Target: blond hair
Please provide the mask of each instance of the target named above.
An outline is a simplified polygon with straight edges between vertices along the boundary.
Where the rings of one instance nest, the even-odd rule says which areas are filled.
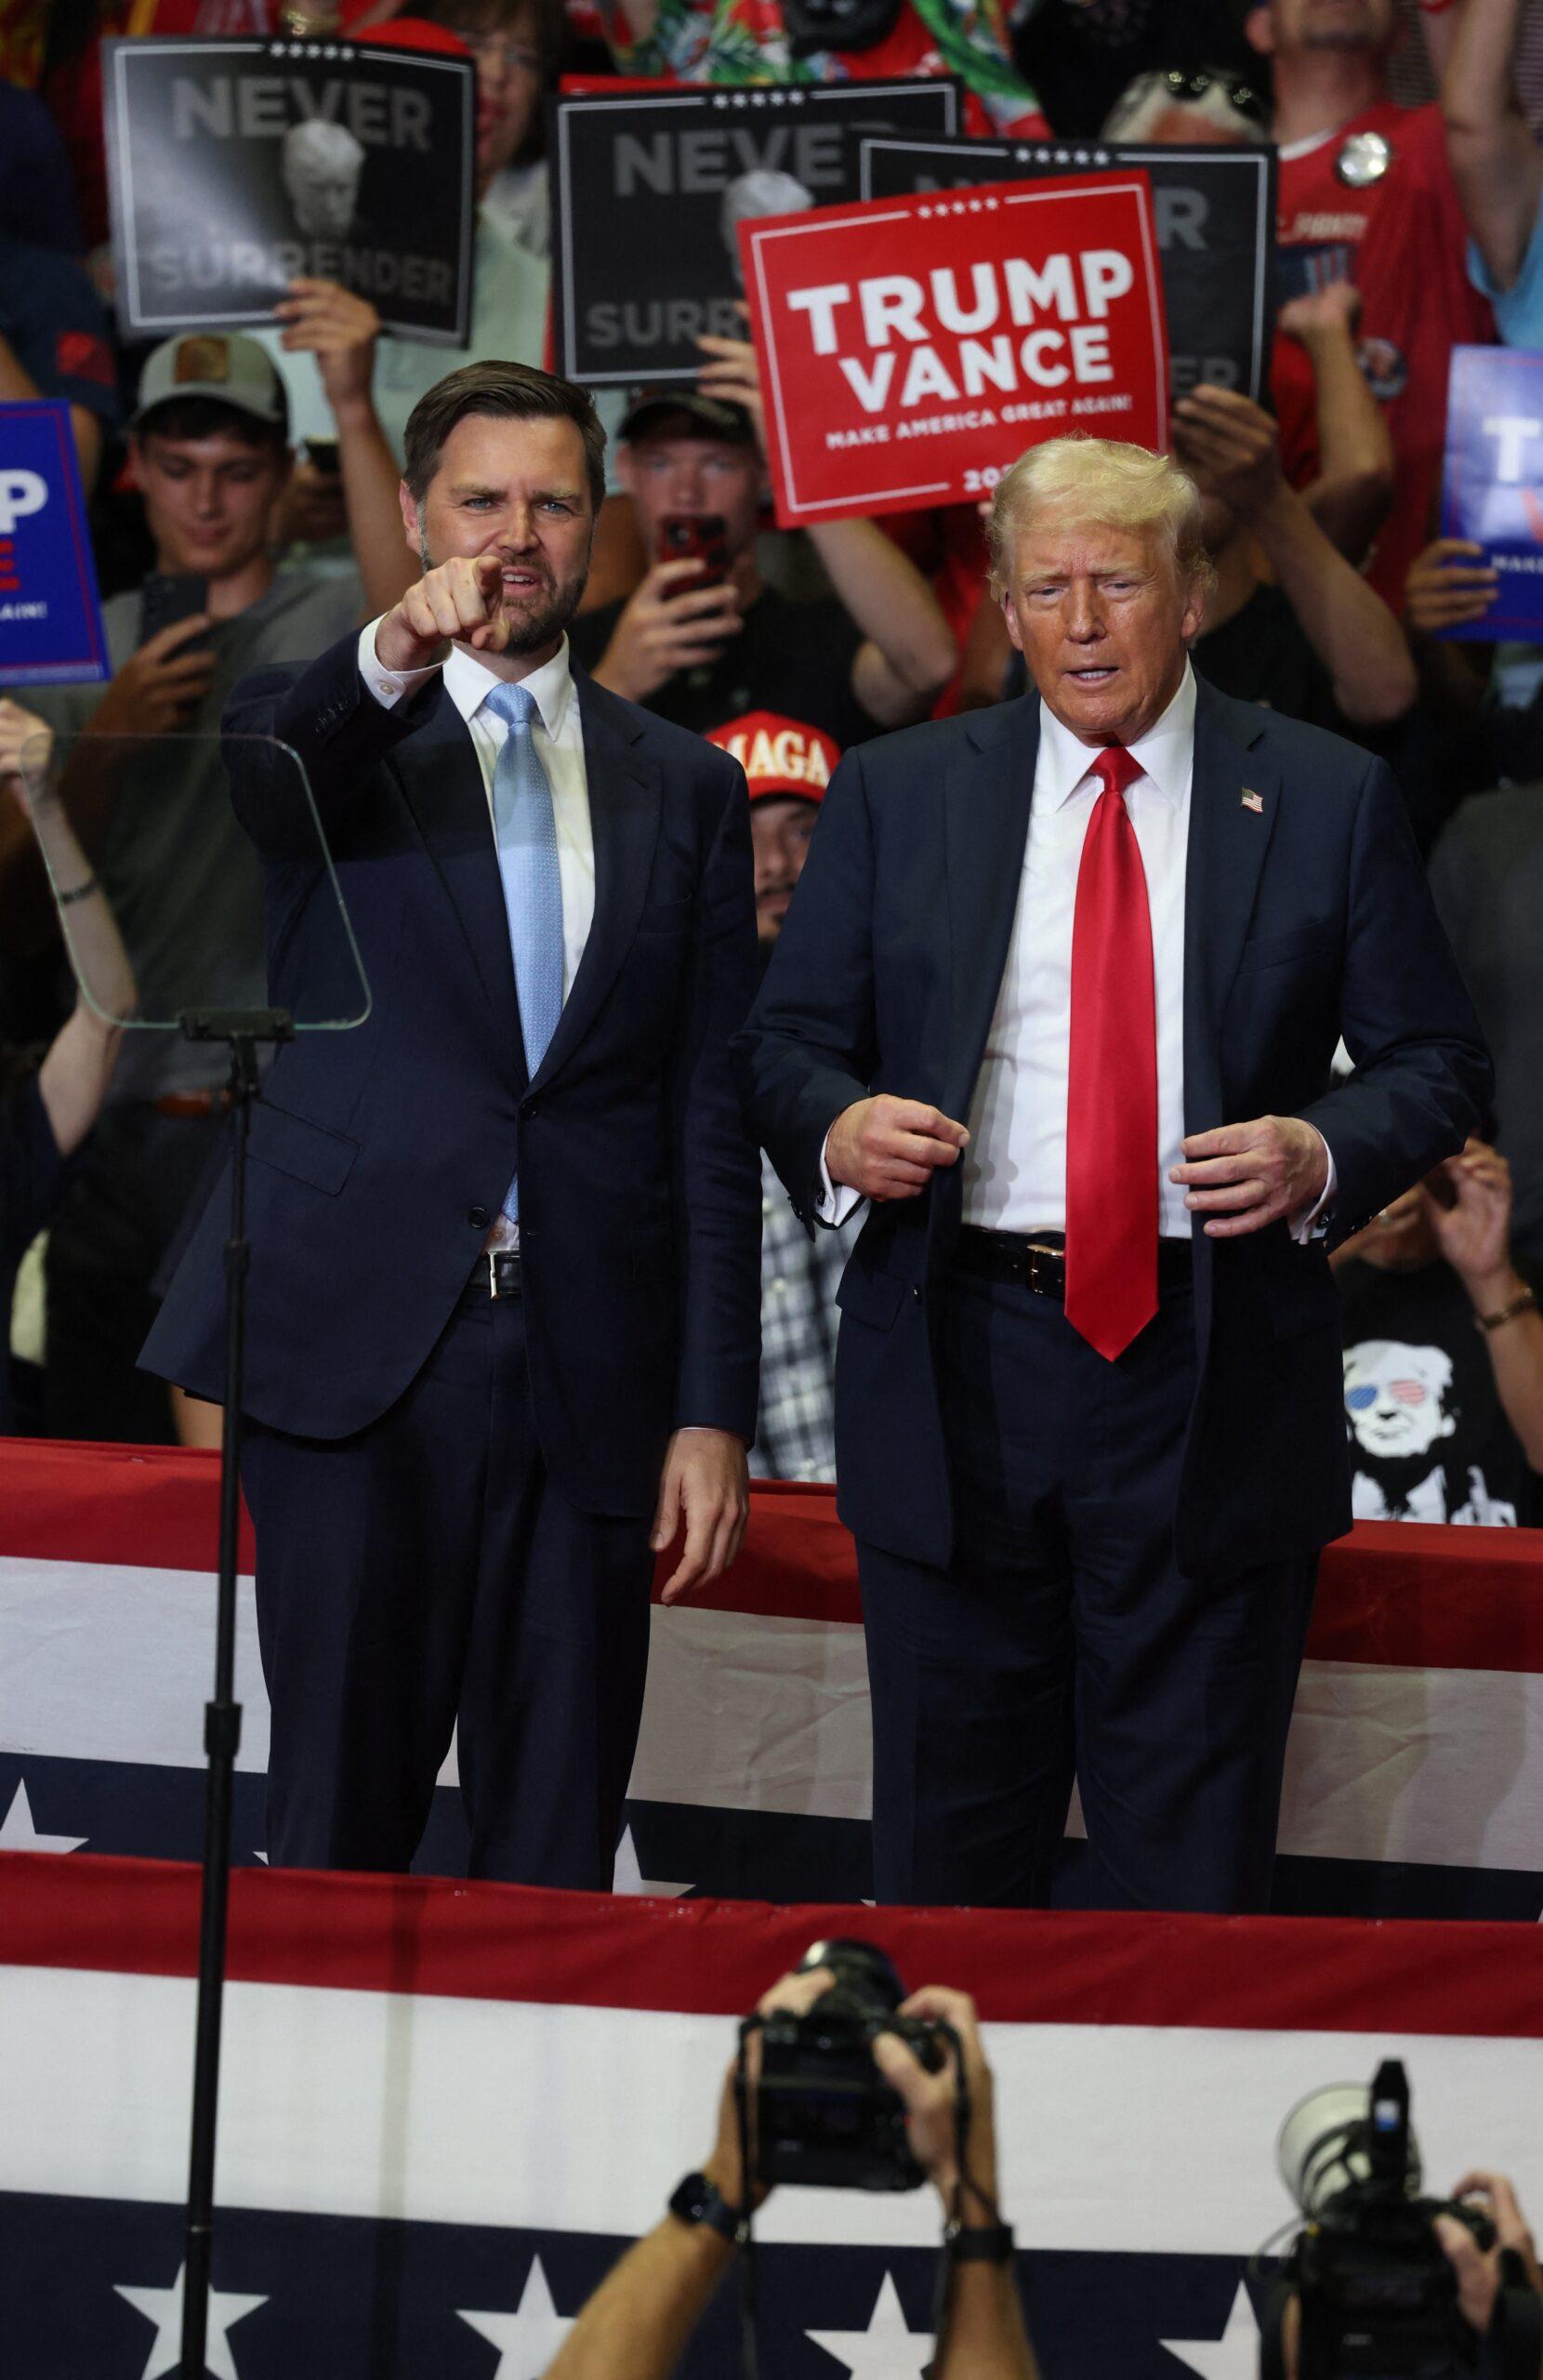
[[[1207,583],[1215,575],[1201,536],[1201,498],[1194,481],[1170,458],[1132,443],[1076,434],[1041,443],[1022,454],[996,484],[987,528],[993,595],[1004,592],[1011,546],[1029,520],[1075,520],[1099,526],[1162,533],[1184,584]]]

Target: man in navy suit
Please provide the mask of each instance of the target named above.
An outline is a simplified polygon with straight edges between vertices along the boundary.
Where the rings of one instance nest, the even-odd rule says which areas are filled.
[[[347,1009],[342,940],[290,748],[304,762],[371,988],[369,1020],[353,1032],[302,1034],[280,1053],[252,1122],[244,1485],[257,1532],[258,1633],[272,1712],[268,1848],[282,1864],[402,1870],[414,1856],[455,1725],[475,1874],[544,1884],[607,1888],[641,1707],[653,1554],[684,1535],[666,1601],[720,1572],[743,1537],[758,1395],[759,1177],[731,1082],[727,1040],[748,1009],[757,968],[745,781],[728,756],[571,674],[564,628],[582,594],[603,480],[603,433],[583,391],[524,366],[484,362],[451,374],[418,403],[407,430],[402,522],[425,574],[390,612],[299,673],[271,670],[239,690],[227,719],[228,747],[235,808],[265,859],[271,998],[310,1017]],[[143,1360],[197,1395],[221,1394],[224,1184],[190,1242]]]
[[[1485,1103],[1491,1069],[1386,768],[1349,745],[1197,685],[1187,657],[1207,584],[1196,490],[1174,464],[1128,444],[1069,438],[1035,448],[1002,481],[991,527],[996,580],[1035,688],[1022,701],[870,743],[840,765],[752,1019],[735,1045],[751,1118],[806,1223],[868,1211],[839,1291],[836,1442],[842,1515],[858,1540],[875,1723],[875,1884],[882,1901],[1029,1903],[1046,1899],[1075,1772],[1103,1902],[1238,1911],[1267,1903],[1288,1721],[1320,1547],[1351,1524],[1337,1302],[1325,1250],[1463,1143]],[[1341,1033],[1357,1071],[1331,1089],[1330,1064]]]

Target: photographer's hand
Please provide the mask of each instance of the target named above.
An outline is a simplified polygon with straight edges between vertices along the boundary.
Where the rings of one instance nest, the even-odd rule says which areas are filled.
[[[981,2043],[975,2006],[969,1995],[942,1987],[929,1987],[914,1994],[902,2005],[901,2015],[952,2026],[963,2049],[969,2109],[965,2175],[961,2176],[957,2157],[958,2067],[952,2046],[946,2047],[944,2066],[936,2074],[927,2070],[905,2043],[891,2034],[882,2034],[874,2044],[874,2060],[905,2107],[907,2137],[913,2154],[940,2193],[947,2218],[954,2217],[956,2185],[965,2184],[958,2219],[973,2227],[996,2222],[996,2167],[993,2082]]]
[[[729,2067],[720,2094],[717,2136],[711,2155],[702,2170],[730,2206],[744,2206],[740,2125],[736,2096],[737,2057]],[[757,2014],[764,2016],[779,2011],[804,2015],[836,1980],[830,1970],[822,1967],[809,1972],[785,1974],[758,2003]],[[761,2039],[757,2032],[748,2041],[745,2062],[749,2097],[747,2114],[753,2157],[755,2153],[754,2095],[760,2072]],[[769,2188],[753,2180],[748,2206],[753,2213],[770,2195]]]
[[[689,2222],[670,2214],[618,2262],[586,2305],[556,2359],[547,2369],[546,2380],[666,2380],[720,2282],[734,2250],[709,2224]],[[736,2060],[730,2068],[719,2096],[717,2140],[703,2171],[730,2206],[743,2205],[739,2119],[734,2090]],[[786,2008],[803,2014],[835,1981],[827,1969],[785,1976],[758,2003],[759,2015]],[[758,2073],[759,2038],[752,2035],[746,2060],[751,2089]],[[757,2184],[751,2205],[761,2204],[769,2193]]]
[[[993,2079],[983,2050],[974,2002],[965,1992],[930,1986],[903,2002],[900,2014],[950,2026],[959,2042],[970,2109],[961,2175],[958,2150],[959,2062],[950,2044],[941,2071],[930,2073],[903,2040],[882,2033],[873,2045],[874,2060],[906,2109],[907,2135],[913,2153],[940,2193],[946,2221],[957,2218],[964,2231],[993,2229],[999,2224]],[[1026,2334],[1012,2262],[956,2261],[951,2273],[946,2343],[932,2368],[933,2380],[1035,2380],[1036,2367]]]
[[[1487,2201],[1484,2210],[1495,2223],[1497,2237],[1495,2247],[1484,2252],[1466,2227],[1453,2216],[1441,2215],[1434,2219],[1435,2231],[1457,2280],[1459,2308],[1468,2323],[1482,2334],[1488,2329],[1500,2286],[1500,2258],[1503,2249],[1514,2249],[1520,2256],[1534,2290],[1543,2294],[1543,2280],[1533,2238],[1510,2179],[1497,2174],[1476,2170],[1461,2178],[1452,2194],[1454,2198]]]

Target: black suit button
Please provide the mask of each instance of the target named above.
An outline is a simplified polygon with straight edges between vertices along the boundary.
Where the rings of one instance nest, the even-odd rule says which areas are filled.
[[[478,1230],[485,1230],[490,1224],[492,1218],[489,1210],[481,1204],[474,1204],[469,1208],[467,1220],[469,1225]]]
[[[539,1103],[534,1099],[528,1099],[520,1107],[520,1120],[527,1122],[534,1118],[539,1114]]]

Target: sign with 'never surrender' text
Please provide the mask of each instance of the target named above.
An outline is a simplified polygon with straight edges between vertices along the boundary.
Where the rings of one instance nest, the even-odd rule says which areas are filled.
[[[762,383],[778,521],[783,526],[977,499],[1029,445],[1076,430],[1166,447],[1167,370],[1162,293],[1150,189],[1143,175],[1129,173],[984,188],[832,208],[740,226],[740,237]]]
[[[125,337],[142,337],[191,327],[264,323],[294,277],[336,281],[374,302],[387,329],[425,341],[465,346],[470,324],[474,73],[470,60],[335,41],[178,40],[169,36],[105,44],[105,114],[118,315]]]

